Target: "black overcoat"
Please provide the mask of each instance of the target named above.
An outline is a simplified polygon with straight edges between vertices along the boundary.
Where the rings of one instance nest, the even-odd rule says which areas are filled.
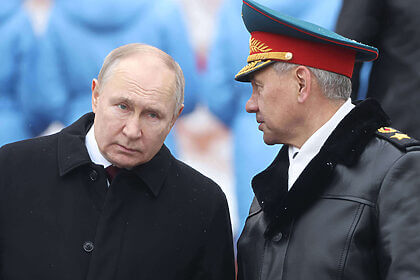
[[[420,143],[406,135],[391,128],[380,128],[387,125],[387,118],[377,103],[371,100],[366,100],[354,108],[335,129],[319,152],[304,170],[289,191],[287,191],[288,149],[284,146],[271,166],[254,178],[252,183],[256,198],[253,203],[250,214],[238,243],[238,280],[349,280],[420,279]]]
[[[91,112],[57,134],[10,144],[0,148],[0,279],[8,280],[49,279],[73,280],[82,279],[96,280],[117,279],[125,280],[134,279],[150,280],[191,279],[233,280],[234,274],[232,236],[228,209],[224,193],[214,182],[173,157],[164,145],[152,160],[129,171],[124,170],[117,175],[108,189],[104,167],[91,162],[84,143],[86,134],[95,116]]]

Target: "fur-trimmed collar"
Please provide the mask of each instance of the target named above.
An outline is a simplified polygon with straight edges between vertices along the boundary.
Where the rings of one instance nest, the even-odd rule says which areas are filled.
[[[339,163],[348,166],[354,165],[370,140],[375,136],[375,131],[380,127],[389,125],[389,119],[377,102],[372,99],[368,99],[359,103],[339,124],[329,137],[319,152],[307,166],[289,191],[287,191],[288,171],[289,164],[287,151],[288,146],[284,145],[271,165],[252,179],[252,186],[256,197],[269,222],[265,235],[269,238],[289,224],[294,218],[306,210],[323,192],[328,185],[335,167]]]

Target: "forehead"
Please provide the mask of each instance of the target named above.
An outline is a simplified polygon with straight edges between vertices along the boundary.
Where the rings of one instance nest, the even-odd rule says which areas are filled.
[[[252,82],[257,82],[269,81],[273,74],[276,74],[276,71],[274,70],[272,65],[268,66],[256,71],[252,74],[251,73],[250,80]]]
[[[155,55],[145,53],[143,54],[135,54],[120,60],[116,64],[111,70],[111,74],[108,80],[115,86],[122,87],[128,90],[135,92],[147,94],[148,93],[154,93],[164,95],[174,95],[175,91],[175,72],[169,68],[163,60]]]
[[[108,79],[103,84],[102,94],[112,102],[126,102],[140,108],[151,107],[163,112],[175,109],[175,76],[174,71],[170,70],[160,58],[139,56],[141,57],[128,57],[118,62]]]

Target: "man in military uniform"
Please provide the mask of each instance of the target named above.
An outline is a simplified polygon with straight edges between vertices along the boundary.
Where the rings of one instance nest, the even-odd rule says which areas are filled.
[[[277,157],[268,168],[253,178],[252,185],[255,196],[245,227],[238,242],[238,280],[294,279],[359,279],[420,279],[420,202],[420,142],[389,126],[389,119],[375,100],[367,100],[353,104],[350,99],[352,70],[356,60],[367,61],[377,59],[378,49],[348,39],[315,25],[281,14],[249,0],[243,0],[243,21],[251,34],[249,62],[236,76],[236,80],[252,83],[252,94],[246,105],[247,112],[254,113],[266,144],[284,144]]]

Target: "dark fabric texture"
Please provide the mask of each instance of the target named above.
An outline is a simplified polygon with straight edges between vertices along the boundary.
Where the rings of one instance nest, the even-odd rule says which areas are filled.
[[[113,180],[116,176],[121,170],[121,169],[113,165],[111,165],[105,168],[105,169],[107,176],[109,182],[112,183]]]
[[[406,145],[397,145],[398,139],[382,137],[376,133],[380,127],[388,125],[388,119],[377,102],[369,99],[358,104],[340,123],[327,140],[319,152],[307,166],[289,191],[287,192],[288,148],[285,144],[273,163],[265,170],[253,178],[252,185],[255,196],[245,227],[238,242],[238,280],[264,280],[349,279],[368,280],[385,279],[420,279],[420,239],[417,234],[420,230],[420,145],[418,141],[406,141]]]
[[[214,182],[173,157],[164,145],[152,161],[129,170],[122,169],[107,188],[105,169],[100,165],[92,164],[84,144],[85,136],[95,117],[91,112],[57,134],[10,144],[0,148],[0,273],[0,279],[8,280],[47,279],[66,279],[70,280],[85,279],[97,280],[116,279],[214,279],[234,280],[234,267],[232,237],[228,207],[224,194]]]
[[[343,0],[342,8],[337,23],[336,32],[342,35],[379,48],[379,58],[373,62],[369,82],[367,96],[378,100],[392,121],[392,126],[397,128],[415,138],[420,139],[420,128],[419,124],[420,114],[420,100],[418,92],[420,87],[420,7],[418,0],[396,1],[392,0]],[[361,64],[355,66],[352,82],[354,83],[353,98],[355,99],[358,91],[359,79]]]

